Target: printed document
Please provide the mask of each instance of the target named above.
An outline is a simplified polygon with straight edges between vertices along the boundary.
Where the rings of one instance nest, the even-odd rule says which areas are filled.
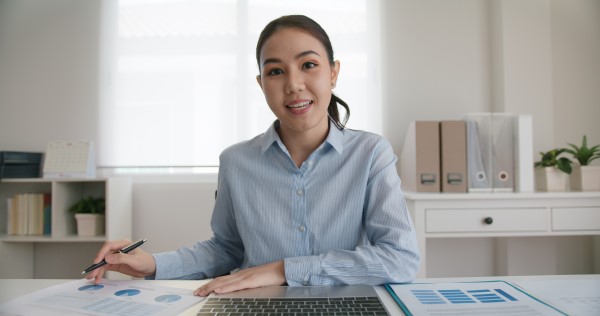
[[[105,280],[100,284],[96,285],[85,279],[81,279],[61,284],[37,291],[14,299],[0,305],[0,315],[125,315],[129,316],[156,315],[175,315],[202,301],[205,298],[193,296],[191,289],[183,289],[161,286],[141,280]]]
[[[600,279],[579,280],[562,279],[560,280],[538,280],[520,281],[516,284],[529,292],[540,296],[552,301],[555,306],[571,315],[586,316],[595,316],[600,315]],[[555,288],[568,289],[568,291],[561,292],[553,291]]]
[[[406,315],[429,315],[448,316],[471,315],[538,315],[542,316],[549,315],[568,315],[562,311],[510,284],[503,281],[484,281],[482,282],[429,283],[386,284],[386,288]]]

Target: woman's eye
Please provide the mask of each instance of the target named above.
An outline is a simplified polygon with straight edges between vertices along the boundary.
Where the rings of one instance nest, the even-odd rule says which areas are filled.
[[[284,72],[280,69],[276,68],[275,69],[271,69],[273,70],[268,71],[267,75],[271,76],[272,75],[279,75],[283,73]]]
[[[306,62],[301,66],[305,69],[308,69],[313,68],[317,66],[317,64],[313,62]]]

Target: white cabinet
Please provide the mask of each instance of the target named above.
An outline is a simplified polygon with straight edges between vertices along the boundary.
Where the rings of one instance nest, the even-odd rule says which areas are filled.
[[[459,233],[509,232],[546,231],[550,225],[548,210],[540,208],[531,209],[509,208],[503,209],[428,209],[425,211],[426,233],[444,233],[448,232]]]
[[[527,274],[598,273],[598,263],[594,263],[599,256],[600,238],[593,235],[600,235],[600,192],[520,193],[468,193],[463,194],[441,193],[418,193],[406,192],[405,197],[415,225],[422,259],[418,277],[435,277],[505,275]]]
[[[131,179],[124,177],[100,179],[2,179],[0,183],[0,278],[81,278],[80,272],[90,265],[101,245],[107,240],[132,238],[132,192]],[[51,235],[29,236],[7,235],[7,199],[22,193],[51,193]],[[81,198],[91,195],[95,197],[101,196],[106,198],[105,235],[90,237],[77,237],[75,217],[68,211],[69,207]]]

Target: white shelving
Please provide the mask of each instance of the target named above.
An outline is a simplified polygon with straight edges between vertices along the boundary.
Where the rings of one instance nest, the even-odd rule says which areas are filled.
[[[124,177],[99,179],[3,179],[0,183],[0,278],[81,278],[80,272],[90,264],[103,242],[107,240],[132,239],[132,198],[131,179]],[[51,193],[51,235],[39,236],[26,236],[6,235],[7,199],[19,193]],[[105,236],[81,237],[77,236],[74,215],[68,212],[69,207],[81,198],[89,195],[106,197]]]
[[[600,192],[522,193],[499,193],[437,194],[405,192],[405,196],[416,228],[417,237],[422,259],[418,277],[484,276],[499,275],[600,273],[600,205]]]

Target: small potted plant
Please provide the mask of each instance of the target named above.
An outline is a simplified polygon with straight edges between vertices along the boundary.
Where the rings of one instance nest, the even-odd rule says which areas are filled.
[[[569,143],[570,148],[565,149],[566,152],[572,155],[574,159],[578,162],[573,165],[573,171],[570,178],[571,184],[571,189],[575,191],[600,191],[600,166],[597,165],[593,166],[589,164],[594,160],[600,158],[600,145],[597,145],[590,148],[587,145],[587,138],[584,134],[581,145],[579,146]]]
[[[70,208],[69,211],[74,214],[77,221],[77,232],[79,236],[96,236],[104,234],[104,228],[105,198],[89,196],[81,199]]]
[[[569,176],[572,171],[571,160],[565,157],[558,157],[566,152],[566,149],[562,148],[556,148],[546,152],[540,152],[541,156],[540,160],[534,163],[535,171],[536,185],[537,191],[569,191]]]

